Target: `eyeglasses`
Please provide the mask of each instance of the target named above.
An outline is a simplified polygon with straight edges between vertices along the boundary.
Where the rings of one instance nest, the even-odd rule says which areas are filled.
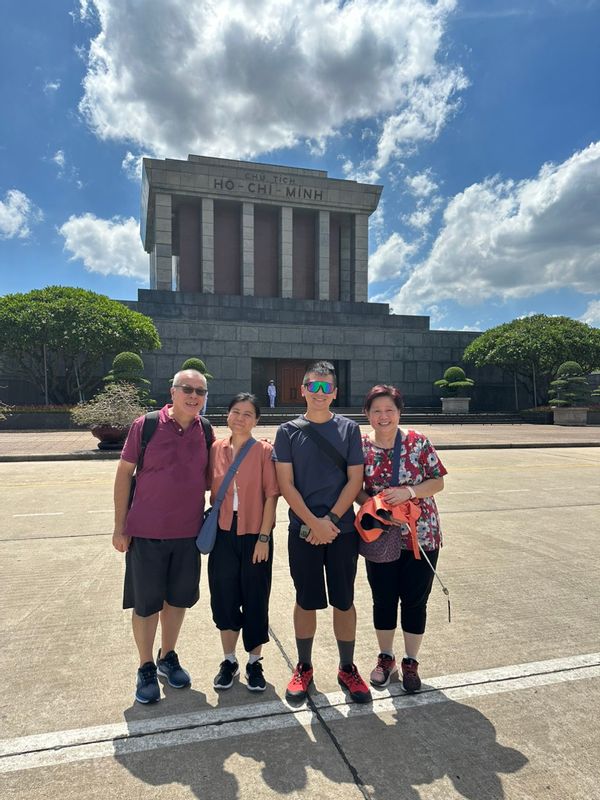
[[[195,392],[198,396],[202,397],[206,395],[208,390],[204,388],[196,388],[191,386],[185,385],[173,385],[173,388],[178,388],[182,390],[185,394],[190,395]]]
[[[312,380],[314,381],[309,381],[303,384],[309,393],[316,394],[320,390],[325,394],[332,394],[335,390],[335,386],[333,383],[326,381],[316,381]]]

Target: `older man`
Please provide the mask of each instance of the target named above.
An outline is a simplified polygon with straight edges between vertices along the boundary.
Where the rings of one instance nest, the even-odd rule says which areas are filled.
[[[117,470],[114,487],[115,523],[112,541],[114,548],[126,554],[123,608],[133,608],[132,619],[133,635],[139,654],[135,699],[141,703],[151,703],[161,699],[157,675],[163,676],[174,688],[183,688],[191,684],[189,673],[180,666],[175,647],[186,609],[192,607],[199,598],[200,559],[195,542],[204,511],[204,497],[207,484],[208,450],[204,429],[199,416],[207,391],[206,378],[194,369],[175,373],[170,391],[172,402],[160,409],[157,426],[144,452],[143,467],[136,476],[136,486],[132,504],[128,507],[131,485],[142,447],[142,433],[145,417],[140,417],[132,424]],[[153,655],[153,647],[159,620],[161,625],[161,643],[156,664]]]

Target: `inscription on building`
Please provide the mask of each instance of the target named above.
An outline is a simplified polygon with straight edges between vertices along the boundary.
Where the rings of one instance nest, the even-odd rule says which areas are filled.
[[[245,180],[236,180],[229,178],[213,178],[213,189],[227,192],[244,193],[259,196],[293,200],[323,201],[323,190],[296,184],[295,179],[287,176],[246,173]]]

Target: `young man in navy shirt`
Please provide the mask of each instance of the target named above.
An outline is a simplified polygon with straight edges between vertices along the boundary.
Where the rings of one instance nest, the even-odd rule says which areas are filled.
[[[290,506],[288,548],[290,569],[296,591],[294,624],[298,655],[298,663],[287,688],[286,695],[290,700],[304,700],[313,677],[312,650],[317,621],[316,610],[333,605],[333,627],[339,651],[338,681],[356,703],[371,700],[370,692],[353,662],[356,627],[356,613],[353,602],[358,552],[358,534],[354,526],[353,503],[363,483],[363,456],[359,426],[348,418],[330,412],[330,405],[337,395],[335,370],[331,363],[322,360],[310,366],[304,377],[301,392],[307,407],[306,413],[296,420],[282,424],[277,431],[273,453],[281,493]],[[334,462],[301,425],[307,425],[334,448],[345,463],[345,468]]]

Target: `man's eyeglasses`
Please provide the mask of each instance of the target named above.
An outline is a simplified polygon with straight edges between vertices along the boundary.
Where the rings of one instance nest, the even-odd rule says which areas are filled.
[[[332,394],[335,390],[335,386],[333,383],[326,381],[316,381],[312,380],[314,381],[309,381],[303,384],[309,393],[316,394],[320,390],[325,394]]]
[[[178,388],[182,390],[185,394],[190,395],[195,392],[197,396],[203,397],[206,395],[208,390],[204,388],[197,388],[187,385],[173,385],[173,388]]]

